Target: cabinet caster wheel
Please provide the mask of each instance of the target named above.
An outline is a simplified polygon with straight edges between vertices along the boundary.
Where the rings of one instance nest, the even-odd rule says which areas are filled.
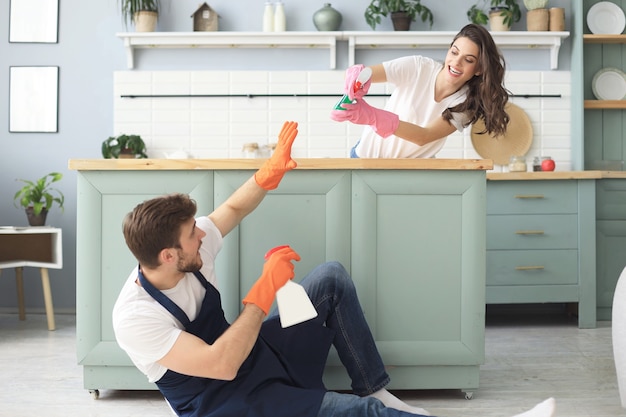
[[[474,393],[470,391],[469,392],[465,392],[465,399],[467,400],[471,400],[473,397]]]
[[[89,392],[94,400],[100,399],[99,398],[100,393],[98,389],[93,389],[95,390],[89,390]]]

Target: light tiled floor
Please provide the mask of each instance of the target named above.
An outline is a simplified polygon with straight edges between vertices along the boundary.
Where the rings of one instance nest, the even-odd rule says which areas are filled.
[[[557,401],[557,417],[593,417],[626,416],[626,411],[620,405],[612,353],[610,322],[600,322],[597,329],[578,329],[574,320],[558,314],[512,315],[503,310],[503,314],[488,316],[486,336],[486,361],[481,370],[480,389],[475,392],[474,399],[465,401],[462,392],[455,390],[395,391],[397,395],[411,403],[423,407],[440,417],[504,417],[519,413],[547,397],[554,396]],[[47,332],[45,315],[29,314],[26,321],[20,321],[14,314],[0,314],[0,375],[2,382],[0,393],[0,417],[65,417],[69,416],[92,417],[102,416],[131,417],[137,416],[172,417],[162,398],[157,391],[102,391],[100,399],[94,400],[82,386],[82,369],[76,362],[75,337],[75,317],[71,315],[56,315],[57,331]]]

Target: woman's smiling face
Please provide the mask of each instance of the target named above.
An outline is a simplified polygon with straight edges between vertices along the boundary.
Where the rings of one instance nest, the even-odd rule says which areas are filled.
[[[480,75],[479,62],[479,48],[477,44],[465,37],[460,37],[454,41],[448,51],[445,60],[445,68],[446,78],[452,83],[460,86],[464,84],[476,75]]]

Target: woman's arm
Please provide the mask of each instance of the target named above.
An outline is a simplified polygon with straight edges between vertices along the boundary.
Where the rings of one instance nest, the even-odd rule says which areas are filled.
[[[456,128],[442,117],[440,117],[435,120],[424,127],[404,121],[400,121],[398,127],[393,134],[398,137],[421,146],[445,137],[455,132]]]
[[[387,81],[386,73],[383,64],[379,64],[368,67],[372,70],[371,82],[374,83],[382,83]]]

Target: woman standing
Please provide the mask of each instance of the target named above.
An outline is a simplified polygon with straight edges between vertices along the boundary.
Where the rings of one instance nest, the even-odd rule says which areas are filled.
[[[354,93],[353,86],[364,65],[354,65],[346,71],[345,91],[356,103],[343,105],[344,110],[333,110],[330,117],[336,121],[347,121],[366,126],[359,141],[351,150],[351,157],[376,158],[433,158],[443,146],[447,137],[456,130],[460,131],[482,118],[485,123],[485,132],[496,136],[503,135],[510,119],[504,109],[508,99],[508,92],[503,85],[505,62],[490,34],[484,27],[469,23],[454,37],[443,63],[421,56],[407,56],[372,66],[372,78]],[[383,110],[371,106],[363,99],[372,82],[390,82],[396,87]]]

